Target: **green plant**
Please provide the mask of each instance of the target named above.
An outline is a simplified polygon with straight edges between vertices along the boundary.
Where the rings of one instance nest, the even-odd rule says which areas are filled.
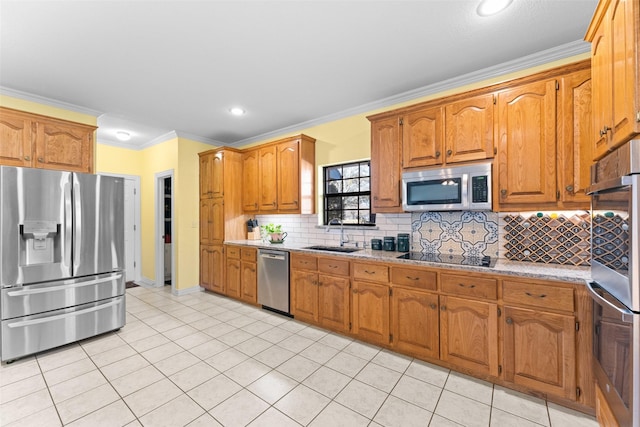
[[[262,228],[261,229],[267,233],[271,234],[272,233],[282,233],[282,226],[280,225],[276,225],[272,223],[260,227]]]

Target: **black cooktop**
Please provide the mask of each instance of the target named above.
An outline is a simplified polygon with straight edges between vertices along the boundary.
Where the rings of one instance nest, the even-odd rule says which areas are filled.
[[[410,252],[397,257],[401,259],[406,259],[436,263],[458,265],[479,266],[491,268],[495,266],[497,259],[489,256],[477,257],[469,257],[461,255],[442,254],[414,252]]]

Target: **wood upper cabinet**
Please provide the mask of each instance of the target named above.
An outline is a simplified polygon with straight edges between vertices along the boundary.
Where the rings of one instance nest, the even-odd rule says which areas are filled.
[[[504,374],[507,381],[547,393],[570,399],[576,399],[575,332],[575,316],[536,311],[527,309],[504,306]]]
[[[440,350],[439,341],[439,310],[438,295],[433,293],[411,288],[394,286],[391,299],[392,346],[399,351],[425,358],[438,359]]]
[[[497,185],[498,193],[496,199],[502,211],[509,205],[530,204],[535,203],[543,207],[545,203],[555,207],[556,199],[556,79],[525,84],[498,93],[498,151],[497,156],[498,168]]]
[[[259,150],[250,150],[242,153],[242,168],[243,180],[242,203],[243,211],[246,213],[255,213],[259,211],[259,203],[261,191],[259,184]]]
[[[590,183],[590,168],[594,155],[593,151],[592,96],[591,69],[586,69],[563,76],[559,79],[558,114],[558,157],[557,164],[560,201],[563,206],[588,208],[590,204],[590,198],[585,192]]]
[[[601,158],[609,151],[631,139],[640,132],[640,74],[638,70],[640,66],[640,4],[633,0],[601,0],[598,5],[584,39],[591,42],[593,89],[594,132],[593,137],[595,159]]]
[[[444,159],[448,163],[494,158],[494,113],[495,95],[492,93],[483,95],[475,96],[445,105],[445,146]]]
[[[202,245],[200,253],[201,271],[200,284],[207,289],[215,292],[224,293],[224,270],[225,262],[223,254],[223,245]]]
[[[498,377],[498,337],[497,304],[493,303],[465,299],[449,296],[440,296],[440,356],[442,360],[479,373]]]
[[[211,198],[213,190],[212,186],[213,184],[213,172],[212,170],[214,154],[210,152],[204,153],[199,153],[199,163],[200,173],[199,177],[200,193],[200,199]]]
[[[372,212],[402,212],[401,192],[401,147],[399,118],[396,116],[388,118],[373,120],[371,124],[371,160],[370,164],[371,176],[371,191],[372,201],[371,206]]]
[[[352,284],[352,332],[370,342],[383,345],[389,344],[390,340],[389,311],[390,303],[389,286],[384,284],[365,282],[354,280]]]
[[[260,148],[258,152],[259,158],[259,177],[260,187],[259,210],[263,212],[277,211],[277,149],[275,145]]]
[[[224,176],[224,151],[217,151],[212,155],[211,162],[211,197],[223,197],[224,195],[225,181]]]
[[[277,155],[277,164],[276,168],[277,176],[277,205],[278,211],[284,213],[289,212],[294,213],[300,211],[300,204],[299,200],[300,194],[300,170],[299,151],[300,153],[299,141],[294,140],[276,145]]]
[[[0,107],[0,164],[89,173],[93,172],[94,141],[93,136],[96,127]]]
[[[438,106],[407,113],[401,118],[402,134],[402,145],[403,169],[417,167],[431,166],[443,163],[443,157],[442,152],[444,143],[443,138],[444,116],[443,108]]]
[[[202,199],[200,202],[200,244],[205,245],[209,245],[214,243],[213,211],[213,199]]]

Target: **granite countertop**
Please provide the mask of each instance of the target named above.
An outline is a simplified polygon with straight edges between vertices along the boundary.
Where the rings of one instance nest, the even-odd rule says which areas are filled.
[[[564,266],[562,265],[512,261],[504,259],[498,259],[496,265],[492,268],[477,266],[455,265],[405,259],[397,259],[405,253],[400,252],[382,251],[367,249],[362,249],[355,252],[345,253],[306,249],[306,247],[314,245],[307,243],[295,243],[285,242],[281,244],[273,244],[265,243],[261,240],[234,240],[223,242],[229,244],[298,252],[312,253],[318,255],[326,255],[349,258],[354,260],[394,262],[403,264],[461,271],[472,271],[484,273],[490,273],[520,277],[527,277],[545,280],[555,280],[582,284],[590,278],[590,267]]]

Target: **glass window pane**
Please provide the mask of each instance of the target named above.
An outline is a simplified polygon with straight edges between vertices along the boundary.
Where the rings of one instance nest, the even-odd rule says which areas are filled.
[[[358,222],[358,211],[356,210],[344,210],[343,220],[345,224],[357,224]]]
[[[370,223],[370,212],[368,211],[360,211],[359,214],[359,223],[362,224],[366,224]]]
[[[343,208],[344,209],[357,209],[358,207],[358,197],[356,196],[348,196],[342,198]]]
[[[358,177],[359,175],[359,165],[357,164],[353,165],[352,163],[352,165],[344,166],[343,168],[344,178],[351,178]]]
[[[369,162],[365,162],[360,164],[360,176],[362,177],[366,177],[370,176],[370,167]]]
[[[343,192],[347,193],[354,192],[358,192],[360,191],[359,186],[359,180],[360,179],[357,178],[353,179],[346,179],[342,182],[344,183],[343,189]]]
[[[327,225],[331,220],[336,219],[340,220],[341,218],[341,211],[331,211],[327,213]]]
[[[327,184],[326,189],[326,193],[329,194],[341,193],[342,191],[342,185],[343,181],[329,181]]]
[[[340,165],[338,166],[328,167],[327,170],[327,174],[326,176],[330,179],[342,179],[342,166]]]
[[[362,209],[369,209],[370,207],[370,196],[360,196],[359,199],[359,208]]]
[[[328,197],[326,198],[327,202],[326,206],[327,210],[338,210],[342,209],[342,197],[338,196],[336,197]]]
[[[360,191],[363,192],[370,191],[370,178],[361,178],[360,181]]]

